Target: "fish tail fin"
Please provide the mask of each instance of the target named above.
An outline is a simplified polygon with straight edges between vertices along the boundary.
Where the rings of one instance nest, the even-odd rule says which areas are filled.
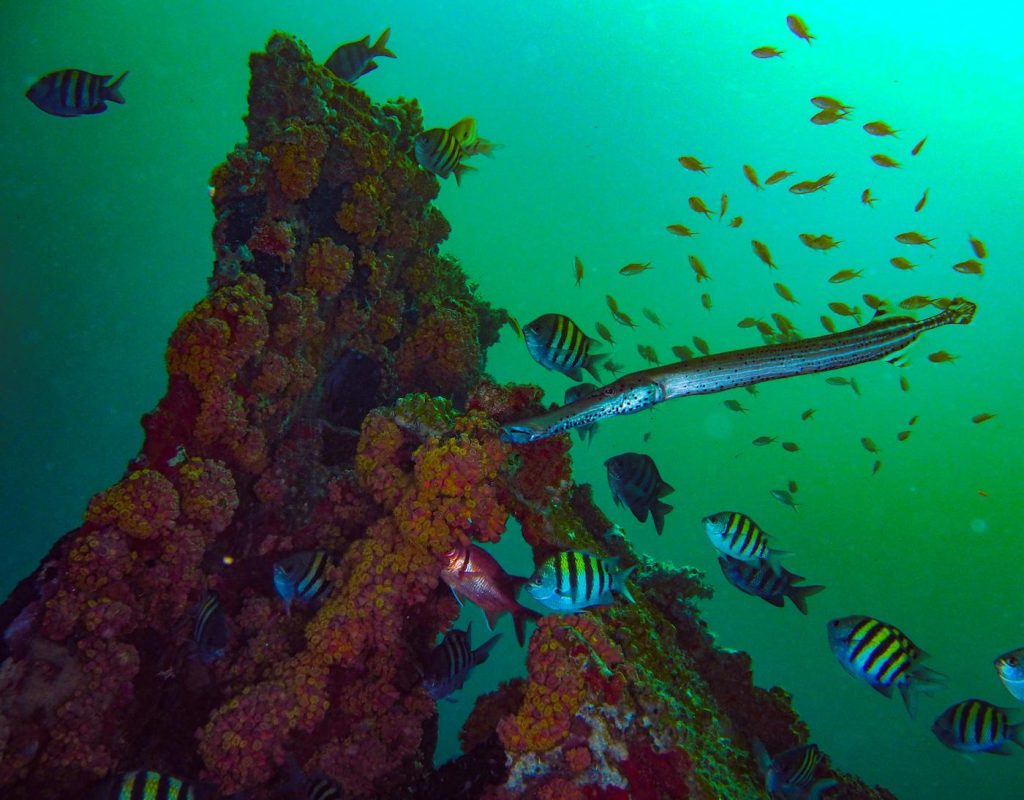
[[[482,137],[478,137],[468,150],[468,155],[476,155],[481,154],[492,159],[494,158],[493,151],[502,148],[500,144],[493,142]],[[576,285],[579,285],[578,280]]]
[[[398,58],[395,54],[386,47],[391,31],[390,27],[385,29],[371,49],[375,57],[383,57]]]
[[[486,661],[490,653],[490,651],[497,642],[502,637],[502,633],[497,633],[475,650],[473,652],[473,664],[478,665]]]
[[[807,800],[819,800],[822,793],[838,785],[837,781],[831,778],[827,778],[816,781],[812,786],[807,796]]]
[[[636,602],[630,591],[626,582],[638,566],[634,565],[616,574],[612,583],[612,588],[630,603],[635,604]]]
[[[929,694],[933,693],[945,685],[948,679],[945,674],[924,666],[918,666],[899,687],[906,708],[912,719],[916,713],[917,697],[920,693]]]
[[[538,612],[521,605],[512,612],[517,640],[521,647],[525,642],[525,624],[527,620],[532,620],[537,623],[541,616]]]
[[[664,525],[665,517],[674,508],[672,505],[665,503],[660,500],[655,500],[651,505],[650,510],[658,536],[662,534]]]
[[[456,164],[452,171],[455,176],[457,185],[461,186],[461,175],[466,172],[472,171],[476,171],[476,168],[472,166],[463,164],[461,163]]]
[[[120,86],[129,72],[126,70],[111,84],[104,87],[103,96],[105,100],[121,104],[125,104],[125,99],[120,90]]]
[[[827,587],[820,585],[808,585],[806,586],[790,586],[787,591],[786,594],[801,613],[805,615],[808,613],[806,598],[822,591]]]

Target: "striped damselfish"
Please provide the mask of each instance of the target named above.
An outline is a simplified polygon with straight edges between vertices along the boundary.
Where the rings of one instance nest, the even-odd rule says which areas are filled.
[[[802,614],[807,614],[806,598],[825,589],[822,585],[797,586],[804,578],[781,567],[777,571],[773,570],[767,562],[752,563],[744,562],[726,555],[721,555],[718,560],[724,575],[731,584],[745,593],[758,597],[777,607],[783,607],[785,597],[789,598]]]
[[[808,743],[791,748],[771,757],[760,741],[754,739],[754,752],[765,779],[765,789],[772,797],[779,796],[792,799],[817,800],[823,791],[836,785],[836,781],[832,779],[823,779],[813,782],[816,771],[821,760],[821,753],[816,744]]]
[[[206,596],[198,611],[193,630],[193,641],[196,646],[200,659],[204,664],[209,664],[223,656],[228,642],[228,631],[224,612],[216,592],[210,591]]]
[[[444,698],[462,687],[472,669],[486,660],[490,651],[503,634],[496,634],[474,651],[471,647],[471,622],[465,631],[454,629],[446,633],[441,643],[434,648],[427,657],[423,672],[423,684],[428,694],[436,701]]]
[[[112,83],[107,84],[113,75],[99,75],[76,69],[64,69],[47,74],[35,82],[26,93],[27,98],[45,112],[56,116],[71,117],[101,113],[106,110],[106,101],[123,104],[125,100],[119,88],[127,74],[127,70]]]
[[[290,615],[291,604],[296,601],[306,604],[311,604],[323,594],[329,586],[326,574],[331,562],[328,555],[324,550],[300,551],[278,561],[273,566],[273,579],[276,590],[284,602],[286,613]]]
[[[375,69],[377,65],[373,59],[380,57],[397,58],[386,46],[391,32],[388,27],[371,47],[369,35],[357,41],[346,43],[339,46],[325,62],[325,66],[329,69],[339,78],[349,83],[353,83],[360,77]]]
[[[152,770],[136,770],[110,777],[103,781],[91,796],[92,800],[199,800],[210,795],[203,792],[193,783]]]
[[[840,664],[852,675],[865,681],[884,696],[891,697],[893,688],[898,688],[909,713],[914,716],[917,691],[929,693],[940,687],[947,680],[945,675],[921,665],[920,661],[927,657],[903,632],[894,626],[867,616],[853,615],[829,621],[827,625],[829,643]]]
[[[646,522],[649,512],[653,520],[657,533],[662,534],[666,515],[674,507],[661,501],[660,498],[673,492],[673,488],[662,479],[655,463],[649,455],[632,452],[626,452],[608,459],[604,462],[611,491],[616,505],[626,505],[640,523]]]
[[[723,554],[744,562],[755,564],[766,561],[774,572],[780,572],[781,568],[776,560],[786,552],[769,548],[768,536],[751,518],[739,512],[723,511],[705,517],[702,521],[706,532],[713,546]]]
[[[574,612],[589,607],[614,603],[613,592],[620,594],[631,603],[635,602],[626,584],[626,580],[635,569],[635,565],[624,570],[619,569],[618,558],[601,558],[590,554],[574,551],[565,551],[547,559],[537,569],[527,585],[527,590],[538,602],[555,611]]]
[[[582,332],[577,324],[567,316],[552,313],[543,315],[534,320],[523,328],[524,337],[527,348],[532,357],[545,368],[560,372],[577,381],[582,379],[581,369],[585,369],[597,380],[601,380],[597,370],[597,362],[606,357],[589,352],[596,341]]]
[[[978,699],[969,699],[947,708],[933,723],[932,729],[939,740],[949,748],[964,752],[984,752],[1006,755],[1011,753],[1010,743],[1024,747],[1024,723],[1010,724],[1007,710]]]

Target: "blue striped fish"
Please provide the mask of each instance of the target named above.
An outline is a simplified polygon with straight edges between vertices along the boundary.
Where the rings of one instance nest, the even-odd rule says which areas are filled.
[[[465,631],[454,629],[446,633],[441,643],[435,647],[427,657],[423,672],[423,683],[428,694],[435,700],[440,700],[461,688],[472,669],[486,660],[491,649],[501,637],[500,633],[493,636],[474,651],[471,644],[471,622]]]
[[[286,613],[290,615],[291,604],[296,601],[306,604],[311,604],[323,594],[329,586],[326,575],[330,564],[328,553],[321,550],[299,552],[278,561],[273,565],[273,578],[275,587],[284,602]]]
[[[631,603],[635,602],[625,581],[635,569],[635,565],[624,570],[619,569],[618,558],[603,558],[575,551],[565,551],[547,559],[534,573],[527,585],[527,590],[538,602],[555,611],[572,612],[595,606],[614,603],[613,592],[620,594]]]
[[[326,777],[322,777],[316,780],[311,781],[306,792],[306,796],[307,800],[342,800],[342,794],[340,789],[335,782]]]
[[[867,616],[855,615],[832,620],[827,625],[829,643],[840,664],[852,675],[865,681],[884,696],[891,697],[893,688],[898,688],[909,713],[914,716],[917,691],[928,693],[937,689],[945,682],[947,676],[921,665],[920,661],[928,656],[896,627]]]
[[[461,163],[466,154],[458,140],[447,128],[433,128],[419,133],[414,142],[414,153],[420,166],[443,179],[454,173],[457,184],[461,186],[461,175],[476,168]]]
[[[935,720],[932,729],[939,740],[949,748],[964,752],[984,752],[1005,755],[1011,754],[1011,743],[1024,747],[1024,723],[1010,724],[1007,710],[978,699],[969,699],[949,707]]]
[[[586,369],[596,380],[600,380],[596,364],[606,356],[590,353],[592,346],[596,344],[595,340],[583,333],[579,326],[568,317],[560,314],[544,314],[522,328],[527,349],[536,362],[548,369],[560,372],[577,381],[582,379],[581,369]]]
[[[807,614],[806,598],[825,589],[823,585],[810,585],[802,586],[794,585],[806,579],[780,566],[778,573],[770,567],[767,562],[752,563],[744,562],[726,555],[721,555],[718,560],[724,576],[735,587],[746,593],[760,598],[777,607],[783,607],[785,598],[789,598],[802,614]]]
[[[821,761],[821,753],[816,744],[810,743],[790,748],[771,758],[760,741],[754,739],[754,751],[765,780],[765,789],[772,797],[780,795],[791,800],[817,800],[823,791],[836,785],[836,781],[832,779],[824,779],[814,782],[814,775]]]
[[[769,548],[769,537],[750,517],[738,512],[725,511],[710,515],[702,520],[706,533],[714,547],[724,554],[741,561],[754,564],[764,561],[768,563],[773,571],[778,573],[781,569],[776,560],[787,553]]]
[[[339,46],[325,62],[325,66],[329,69],[339,78],[349,83],[353,83],[360,77],[377,68],[374,58],[385,57],[396,58],[396,55],[386,47],[390,33],[388,27],[371,47],[369,34],[358,41],[346,43]]]
[[[649,455],[631,452],[627,452],[610,458],[604,462],[612,495],[616,505],[626,505],[640,523],[646,522],[649,512],[653,520],[657,534],[662,535],[665,517],[674,507],[660,500],[660,498],[673,492],[674,488],[663,481],[655,463]]]
[[[152,770],[136,770],[107,778],[91,796],[96,800],[197,800],[208,796],[193,783]]]
[[[35,82],[26,93],[27,98],[44,112],[60,117],[71,117],[101,113],[106,110],[108,101],[123,104],[125,100],[119,88],[127,74],[127,70],[112,83],[107,84],[113,75],[99,75],[76,69],[64,69],[47,74]]]
[[[199,609],[193,630],[193,641],[196,646],[200,659],[204,664],[209,664],[223,656],[228,642],[228,631],[224,612],[216,592],[210,591],[207,595]]]

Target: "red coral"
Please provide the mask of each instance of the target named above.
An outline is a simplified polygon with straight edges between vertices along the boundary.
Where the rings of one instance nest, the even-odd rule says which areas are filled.
[[[182,514],[193,523],[203,526],[216,535],[227,528],[239,504],[233,472],[222,462],[210,459],[190,458],[179,466],[177,476]]]
[[[85,515],[88,522],[99,525],[114,525],[128,535],[143,539],[157,536],[171,528],[179,515],[179,497],[172,483],[160,473],[150,469],[135,471],[109,489],[96,495],[91,501]]]
[[[411,336],[405,339],[396,359],[396,368],[403,385],[408,391],[414,387],[424,387],[432,393],[460,393],[468,391],[477,381],[482,365],[482,354],[479,343],[478,323],[474,315],[449,308],[441,308],[428,315],[417,327]]]

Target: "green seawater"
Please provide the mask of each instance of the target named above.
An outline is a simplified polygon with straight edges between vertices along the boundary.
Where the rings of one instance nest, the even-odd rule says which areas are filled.
[[[164,393],[164,345],[179,316],[204,294],[212,260],[207,176],[244,135],[248,56],[277,28],[296,34],[322,59],[340,43],[393,27],[389,45],[398,56],[358,82],[375,100],[415,95],[432,127],[474,115],[481,135],[504,145],[457,186],[448,180],[437,201],[454,228],[445,249],[459,258],[483,295],[525,323],[546,312],[566,313],[591,332],[600,319],[616,334],[615,358],[631,370],[643,368],[636,344],[650,344],[666,362],[671,347],[701,336],[717,351],[760,343],[756,335],[735,325],[741,317],[785,313],[805,335],[815,335],[830,300],[862,305],[863,291],[889,298],[966,295],[980,305],[973,325],[932,330],[910,349],[906,368],[873,363],[840,373],[857,379],[862,396],[813,376],[763,385],[755,398],[743,392],[675,400],[651,412],[603,423],[592,444],[574,444],[575,480],[594,484],[597,502],[651,556],[704,569],[717,594],[702,607],[722,645],[752,652],[758,684],[786,686],[817,741],[839,766],[908,799],[1020,798],[1024,756],[964,758],[940,745],[928,728],[945,706],[972,696],[1022,710],[997,681],[991,659],[1024,643],[1021,593],[1020,406],[1022,203],[1021,108],[1024,68],[1019,39],[1024,13],[1012,3],[753,2],[447,3],[108,2],[6,3],[0,13],[5,68],[0,75],[0,193],[3,263],[0,272],[0,521],[0,594],[30,572],[56,539],[78,524],[89,496],[116,481],[142,441],[138,420]],[[922,699],[917,719],[840,670],[826,643],[825,621],[850,614],[875,615],[904,629],[951,679],[942,693]],[[810,599],[810,616],[772,607],[727,585],[698,521],[724,508],[751,514],[791,554],[785,565],[829,590]],[[94,118],[60,119],[42,114],[22,96],[37,76],[68,66],[129,76],[122,87],[128,102]],[[627,449],[650,453],[675,491],[663,537],[612,505],[602,461]],[[452,703],[441,703],[440,761],[457,753],[457,730],[477,695],[525,668],[508,618],[498,648]],[[569,379],[540,369],[508,328],[487,363],[499,381],[537,382],[559,403]],[[822,128],[809,123],[811,97],[823,93],[855,107],[850,118]],[[694,215],[686,198],[698,194],[716,211],[723,191],[740,229]],[[971,257],[968,234],[989,245],[984,278],[955,273],[950,266]],[[511,531],[498,552],[510,572],[530,572],[529,552]],[[797,172],[792,180],[757,192],[743,177],[744,163],[764,177],[781,168]],[[824,255],[802,246],[800,232],[829,233],[843,244]],[[829,190],[798,198],[786,186],[836,172]],[[817,38],[810,47],[786,30],[785,14],[799,13]],[[608,293],[639,323],[632,331],[612,323],[604,302]],[[935,248],[901,246],[893,236],[911,229],[936,237]],[[796,513],[768,495],[791,479],[799,484]],[[768,243],[780,271],[770,273],[751,251],[752,238]],[[882,119],[901,131],[898,139],[870,137],[860,125]],[[799,452],[750,445],[761,434],[799,443]],[[685,171],[675,160],[686,153],[713,167],[705,176]],[[699,255],[713,278],[697,286],[686,259]],[[486,638],[480,611],[467,606],[460,623],[472,620],[477,645]],[[864,269],[864,278],[836,286],[826,280],[839,269]],[[617,274],[625,263],[650,261],[654,268],[633,278]],[[757,60],[749,52],[765,44],[785,50],[782,59]],[[883,170],[868,160],[872,153],[890,154],[903,168]],[[701,235],[683,240],[664,228],[684,222]],[[942,349],[959,356],[954,363],[930,363],[926,355]],[[903,273],[887,263],[901,254],[919,266]],[[772,287],[782,281],[800,302],[788,305]],[[587,266],[581,287],[574,286],[573,257]],[[920,418],[906,442],[895,439],[915,414]],[[644,306],[661,316],[664,331],[642,317]],[[872,210],[859,201],[867,186],[879,200]],[[866,435],[882,449],[877,457],[861,448]],[[732,397],[749,409],[740,415],[722,404]],[[999,415],[981,426],[970,422],[981,411]],[[925,134],[929,139],[917,158],[908,151]],[[926,187],[929,200],[920,214],[912,209]]]

